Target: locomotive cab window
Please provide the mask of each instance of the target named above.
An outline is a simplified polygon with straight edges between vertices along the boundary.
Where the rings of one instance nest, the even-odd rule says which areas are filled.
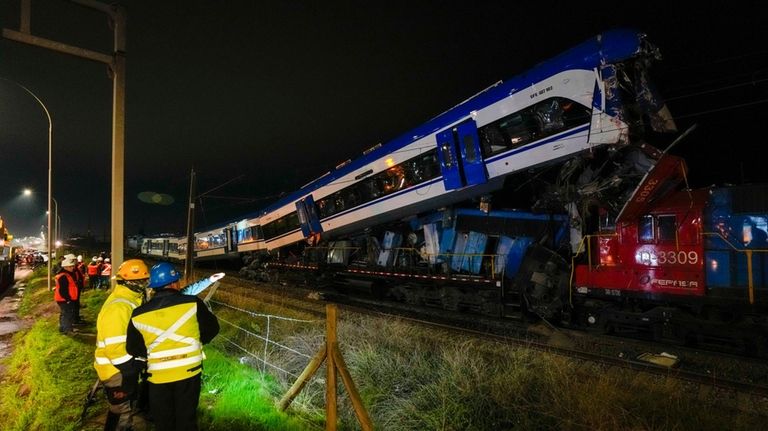
[[[658,231],[659,241],[669,242],[670,241],[675,241],[676,235],[676,217],[673,215],[668,215],[664,216],[658,216]]]
[[[654,231],[654,217],[650,215],[647,215],[642,217],[638,224],[638,236],[639,241],[648,243],[653,242],[655,238]]]
[[[638,223],[638,238],[640,242],[648,243],[663,242],[674,242],[676,239],[676,230],[677,228],[675,215],[663,215],[659,216],[647,215],[641,218]]]

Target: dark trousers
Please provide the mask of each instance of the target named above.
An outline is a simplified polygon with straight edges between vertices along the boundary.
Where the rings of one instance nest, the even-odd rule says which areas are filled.
[[[201,388],[201,373],[190,378],[175,382],[159,384],[149,383],[149,397],[150,411],[154,420],[155,428],[159,431],[197,431],[197,409],[199,402],[199,396]]]
[[[78,299],[75,301],[74,322],[77,323],[81,322],[80,309],[81,309],[80,296],[82,292],[82,288],[78,286]]]
[[[77,305],[76,301],[70,301],[69,303],[63,302],[57,302],[60,308],[59,331],[62,333],[68,333],[72,331],[76,318],[77,309]]]

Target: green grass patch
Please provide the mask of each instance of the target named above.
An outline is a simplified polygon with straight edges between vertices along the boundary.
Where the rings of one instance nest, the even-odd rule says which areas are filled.
[[[0,389],[0,422],[5,430],[11,431],[42,430],[75,430],[75,423],[79,418],[85,396],[96,377],[89,360],[93,353],[93,338],[72,337],[59,334],[58,323],[48,319],[37,321],[29,331],[17,334],[14,339],[15,349],[8,363],[7,373]]]
[[[203,385],[199,423],[202,429],[213,430],[255,430],[286,431],[311,429],[313,420],[308,418],[292,417],[276,409],[275,402],[281,395],[282,390],[271,376],[262,374],[248,365],[243,364],[215,349],[206,347],[207,358],[204,363]],[[315,418],[316,428],[322,424],[322,418]]]

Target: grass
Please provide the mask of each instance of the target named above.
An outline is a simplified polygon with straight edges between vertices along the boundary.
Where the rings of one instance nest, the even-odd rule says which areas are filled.
[[[522,348],[491,344],[434,330],[427,331],[401,320],[340,315],[339,338],[343,356],[374,425],[381,430],[633,430],[761,430],[768,411],[765,398],[739,409],[737,400],[724,399],[726,393],[697,394],[697,388],[670,378],[599,366]],[[304,323],[257,318],[221,307],[213,307],[218,316],[254,333],[249,334],[222,322],[222,332],[207,349],[199,415],[200,430],[318,430],[323,428],[325,370],[322,366],[284,414],[273,407],[307,365],[307,357],[268,345],[252,334],[264,335],[269,325],[270,339],[312,356],[323,342],[324,321]],[[85,393],[95,377],[91,364],[94,341],[60,336],[57,331],[58,310],[38,273],[31,279],[22,306],[25,315],[36,318],[33,328],[15,338],[16,351],[8,361],[8,370],[0,392],[0,428],[10,430],[70,430],[80,413]],[[252,291],[223,288],[215,298],[255,312],[286,315],[284,306],[260,301]],[[346,391],[339,382],[339,430],[359,429]],[[86,319],[93,321],[106,293],[88,291],[84,297]],[[92,407],[86,430],[100,430],[106,405],[102,402]],[[262,354],[273,365],[287,371],[289,375],[266,366],[267,374],[260,372]],[[228,339],[246,348],[253,357],[233,346]],[[299,314],[290,317],[317,319]]]
[[[291,417],[275,409],[274,399],[281,397],[282,389],[271,376],[261,374],[248,365],[243,365],[215,349],[206,349],[207,358],[205,362],[203,393],[201,397],[201,407],[200,424],[202,429],[227,431],[248,430],[304,430],[311,424],[301,417]],[[320,423],[321,417],[313,420]]]

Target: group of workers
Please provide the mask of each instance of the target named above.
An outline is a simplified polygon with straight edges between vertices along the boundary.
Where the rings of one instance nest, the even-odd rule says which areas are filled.
[[[60,308],[60,318],[59,331],[68,335],[78,331],[74,326],[86,323],[80,316],[80,297],[85,285],[86,277],[92,289],[109,288],[112,269],[109,257],[94,256],[91,263],[86,266],[81,255],[66,254],[58,264],[59,268],[55,277],[56,286],[53,297]]]
[[[202,345],[211,341],[219,332],[218,320],[205,303],[195,295],[182,293],[181,274],[169,262],[161,262],[149,269],[141,259],[130,259],[120,265],[115,275],[116,285],[100,309],[96,324],[97,333],[94,367],[107,395],[109,409],[104,430],[132,430],[133,416],[137,413],[138,405],[148,402],[149,413],[157,430],[197,430],[196,413],[199,401],[203,355]],[[61,305],[59,298],[80,298],[68,283],[77,284],[74,278],[76,258],[70,260],[65,256],[61,271],[56,277],[56,301]],[[224,274],[220,273],[196,282],[193,291],[197,292],[219,280]],[[139,400],[139,394],[146,394],[149,400]]]
[[[112,274],[112,265],[109,257],[93,256],[91,262],[87,265],[86,269],[89,282],[89,287],[93,289],[102,289],[100,288],[108,289],[110,286],[110,281]]]

